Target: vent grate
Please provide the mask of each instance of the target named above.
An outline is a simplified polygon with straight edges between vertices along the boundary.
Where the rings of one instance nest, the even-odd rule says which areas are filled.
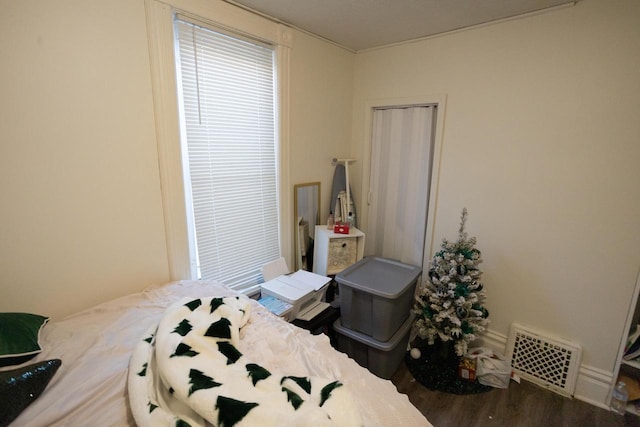
[[[582,354],[581,345],[559,338],[550,337],[529,328],[514,323],[511,327],[506,354],[511,357],[511,364],[514,371],[523,378],[543,386],[558,393],[568,396],[573,396]]]

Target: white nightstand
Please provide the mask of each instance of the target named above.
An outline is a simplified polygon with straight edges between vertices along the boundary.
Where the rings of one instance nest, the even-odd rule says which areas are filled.
[[[349,234],[339,234],[327,229],[327,225],[317,225],[315,229],[313,272],[325,276],[334,275],[363,258],[365,238],[365,234],[361,231],[355,228],[350,228]]]

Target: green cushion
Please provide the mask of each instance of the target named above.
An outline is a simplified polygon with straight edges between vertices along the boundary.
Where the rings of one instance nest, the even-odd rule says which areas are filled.
[[[39,344],[39,334],[42,328],[50,318],[34,314],[24,313],[0,313],[0,367],[16,365],[26,362],[41,352],[41,348]]]

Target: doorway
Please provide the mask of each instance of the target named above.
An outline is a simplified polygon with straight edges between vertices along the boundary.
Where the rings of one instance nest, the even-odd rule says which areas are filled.
[[[434,160],[436,156],[436,141],[439,108],[438,104],[416,104],[399,106],[373,107],[371,115],[371,143],[369,176],[367,236],[365,253],[392,259],[426,268],[430,257],[431,243],[430,211],[433,211],[432,193],[434,170]]]

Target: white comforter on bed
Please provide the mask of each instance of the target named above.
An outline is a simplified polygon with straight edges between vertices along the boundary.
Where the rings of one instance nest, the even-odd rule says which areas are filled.
[[[134,348],[147,329],[158,322],[168,306],[185,297],[225,296],[237,294],[216,282],[183,281],[164,286],[153,288],[88,309],[59,322],[51,322],[43,329],[41,343],[44,350],[34,361],[58,358],[62,360],[62,365],[43,394],[16,419],[12,426],[135,426],[128,402],[129,398],[126,383],[129,362]],[[345,355],[337,352],[330,346],[328,338],[323,335],[315,336],[277,318],[256,302],[251,300],[252,318],[241,332],[240,351],[250,355],[253,361],[271,370],[297,376],[313,376],[338,379],[351,389],[366,426],[427,426],[431,425],[408,400],[406,395],[399,394],[391,382],[374,376]]]

